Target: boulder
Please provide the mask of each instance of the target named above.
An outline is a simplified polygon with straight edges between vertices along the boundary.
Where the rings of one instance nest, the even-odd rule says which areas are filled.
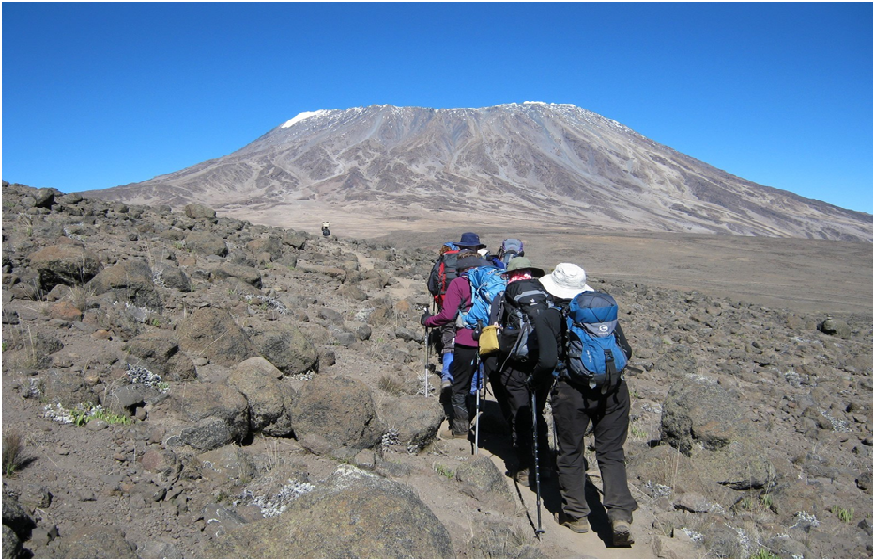
[[[38,250],[28,256],[30,266],[37,272],[39,285],[42,290],[47,292],[59,284],[63,284],[72,286],[85,284],[98,274],[101,265],[98,256],[93,252],[80,245],[72,243],[68,243],[46,247]]]
[[[505,511],[515,509],[515,502],[505,476],[497,467],[490,458],[484,455],[478,455],[457,467],[455,474],[456,480],[473,488],[473,494],[479,497],[480,501],[497,500],[499,508]]]
[[[250,266],[222,262],[211,271],[211,277],[218,280],[222,280],[230,278],[236,278],[243,282],[256,288],[261,288],[262,284],[262,279],[258,270]]]
[[[184,239],[185,247],[196,253],[207,255],[216,255],[220,257],[225,257],[228,252],[227,245],[222,237],[212,233],[203,231],[191,231]]]
[[[53,541],[50,548],[52,557],[61,558],[85,558],[104,559],[138,558],[134,548],[126,539],[125,533],[117,526],[110,524],[102,524],[100,525],[88,525],[80,528],[67,535],[62,536]]]
[[[197,455],[202,467],[200,471],[204,477],[220,486],[231,485],[254,479],[257,474],[257,470],[250,454],[238,445],[225,445],[225,446]]]
[[[191,359],[184,353],[180,351],[179,343],[170,331],[150,331],[136,336],[123,346],[123,350],[130,353],[134,359],[127,360],[134,365],[142,365],[159,376],[165,381],[182,381],[194,379],[196,375],[196,369]]]
[[[248,404],[245,397],[236,389],[227,385],[201,383],[197,391],[172,392],[170,407],[184,422],[169,429],[166,444],[170,447],[186,445],[201,451],[208,451],[228,444],[242,441],[249,434]]]
[[[445,411],[438,399],[426,399],[420,396],[406,395],[402,395],[381,401],[377,407],[377,413],[380,420],[387,430],[396,432],[398,441],[406,446],[414,446],[420,448],[433,441],[442,422],[446,418]]]
[[[831,335],[840,338],[847,339],[851,337],[852,331],[849,325],[846,321],[829,317],[821,322],[818,326],[818,329],[825,334]]]
[[[317,349],[307,336],[299,329],[291,324],[278,322],[266,323],[268,328],[250,336],[255,349],[259,353],[283,373],[290,376],[302,374],[311,371],[318,371],[319,365],[319,357]]]
[[[254,254],[261,254],[265,253],[269,256],[269,260],[274,261],[280,259],[283,254],[283,244],[282,239],[273,235],[266,236],[268,237],[253,240],[247,243],[247,248]]]
[[[220,558],[455,558],[449,533],[434,514],[409,487],[347,465],[340,465],[326,483],[290,502],[282,515],[257,521],[219,537],[205,548],[206,556]]]
[[[235,366],[227,380],[228,384],[242,393],[248,400],[250,429],[271,436],[283,437],[292,435],[292,425],[290,417],[290,410],[295,397],[295,391],[291,386],[281,380],[283,373],[262,357],[252,357]]]
[[[745,424],[742,420],[740,407],[741,399],[736,391],[726,389],[709,379],[698,376],[686,376],[671,386],[662,410],[661,428],[662,440],[679,449],[686,454],[690,454],[694,443],[699,443],[708,449],[720,449],[728,445],[738,434]]]
[[[106,268],[89,281],[86,288],[96,296],[111,292],[118,301],[130,302],[136,306],[157,310],[162,309],[162,302],[154,283],[151,269],[146,261],[138,259],[123,262]]]
[[[2,558],[7,559],[18,558],[22,550],[22,540],[10,527],[4,524],[2,527]]]
[[[86,403],[95,404],[100,403],[100,393],[91,386],[87,384],[81,376],[68,370],[52,368],[42,373],[39,377],[39,381],[42,391],[41,399],[50,404],[58,403],[68,410],[74,409],[77,405]]]
[[[156,268],[155,273],[155,280],[157,284],[165,288],[175,289],[181,292],[191,292],[192,290],[190,279],[180,268],[170,265],[163,265]]]
[[[231,315],[227,310],[207,307],[197,310],[181,322],[177,328],[177,334],[180,348],[192,357],[204,357],[217,364],[229,367],[257,354],[255,349],[246,333],[238,326]]]
[[[195,203],[193,204],[189,204],[184,207],[184,212],[187,217],[197,220],[206,220],[216,222],[216,211],[204,205]]]
[[[302,386],[292,407],[291,417],[296,436],[302,446],[319,455],[328,455],[342,459],[353,458],[360,450],[373,447],[381,441],[384,429],[376,415],[374,402],[369,387],[360,381],[342,376],[332,377],[318,377]]]

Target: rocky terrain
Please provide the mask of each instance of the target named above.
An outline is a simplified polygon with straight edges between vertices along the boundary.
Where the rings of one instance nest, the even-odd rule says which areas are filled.
[[[553,522],[560,500],[554,479],[543,482],[542,537],[536,539],[537,498],[504,474],[513,465],[505,426],[490,394],[483,402],[478,451],[468,442],[438,437],[446,415],[435,388],[437,360],[425,351],[419,316],[429,300],[424,281],[443,237],[421,233],[377,241],[340,236],[327,238],[222,216],[197,203],[175,212],[170,207],[126,204],[3,183],[3,319],[3,557],[105,558],[346,557],[511,558],[626,557],[839,558],[872,556],[872,335],[870,243],[817,245],[817,252],[868,255],[835,279],[826,257],[812,256],[781,278],[762,277],[785,294],[808,288],[808,281],[845,283],[863,296],[837,308],[815,290],[785,306],[752,302],[744,296],[744,276],[734,276],[733,289],[696,290],[694,275],[655,282],[661,269],[601,275],[593,257],[580,255],[606,240],[594,234],[575,249],[552,236],[554,254],[535,244],[531,257],[548,269],[561,259],[579,262],[589,270],[589,284],[614,295],[623,310],[622,323],[635,352],[626,376],[633,399],[627,454],[631,489],[638,502],[632,548],[611,548],[604,509],[596,506],[600,481],[593,455],[590,460],[593,533],[575,534]],[[671,261],[672,250],[636,237],[661,262]],[[765,262],[795,262],[781,244],[781,255]],[[704,244],[716,261],[718,246]]]
[[[304,112],[232,153],[138,183],[87,192],[86,196],[135,204],[168,204],[179,211],[187,204],[207,201],[219,214],[274,226],[303,229],[315,219],[346,223],[363,213],[401,224],[393,229],[428,232],[436,227],[462,227],[473,213],[481,225],[500,227],[509,215],[518,223],[597,227],[607,231],[707,233],[853,241],[872,241],[872,214],[851,211],[740,178],[643,136],[616,121],[572,105],[529,102],[473,109],[436,109],[385,105]]]

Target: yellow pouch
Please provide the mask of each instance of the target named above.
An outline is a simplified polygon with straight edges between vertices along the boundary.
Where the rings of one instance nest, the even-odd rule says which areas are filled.
[[[483,328],[479,338],[479,352],[481,355],[494,353],[499,350],[499,345],[497,333],[498,331],[498,327],[494,325],[490,325]]]

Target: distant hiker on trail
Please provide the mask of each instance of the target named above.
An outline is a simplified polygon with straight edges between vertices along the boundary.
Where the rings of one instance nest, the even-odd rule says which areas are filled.
[[[330,223],[328,222],[323,222],[322,225],[321,230],[324,237],[329,237],[331,233],[330,232]]]
[[[451,438],[467,438],[470,427],[469,392],[473,375],[477,367],[478,355],[478,342],[474,339],[474,329],[459,326],[456,330],[451,371],[452,376],[451,395],[451,416],[450,420]],[[427,312],[422,315],[421,321],[424,327],[439,327],[455,323],[457,316],[471,305],[472,298],[471,287],[465,273],[469,269],[489,264],[472,251],[459,253],[456,265],[458,276],[453,279],[446,290],[442,308],[435,316]],[[465,233],[461,241],[469,246],[473,241],[469,236],[474,236],[479,242],[478,235]]]
[[[595,377],[587,378],[584,371],[581,377],[577,364],[581,357],[579,349],[569,351],[569,342],[573,325],[575,304],[595,296],[609,296],[594,291],[586,282],[586,273],[581,267],[569,263],[560,263],[552,273],[541,278],[541,282],[563,314],[559,364],[555,373],[556,378],[551,395],[551,404],[557,437],[558,452],[556,461],[562,502],[561,524],[576,532],[586,532],[590,530],[589,518],[590,508],[586,501],[586,469],[584,436],[591,421],[595,440],[595,452],[603,483],[603,503],[610,521],[614,546],[627,546],[635,543],[631,532],[632,512],[638,507],[628,488],[623,446],[626,440],[629,426],[630,397],[627,386],[620,375],[607,375],[611,382],[598,385]],[[597,323],[601,330],[611,330],[615,335],[615,352],[625,354],[614,358],[623,365],[632,352],[619,326],[615,308],[611,323]],[[613,364],[612,351],[607,361]],[[601,351],[602,358],[608,353]]]
[[[490,324],[500,324],[499,349],[496,358],[496,369],[490,378],[492,388],[510,427],[518,462],[516,468],[511,470],[517,483],[527,487],[535,487],[532,404],[532,393],[536,404],[539,457],[539,479],[548,479],[552,475],[551,461],[548,457],[548,429],[542,413],[553,379],[553,372],[557,364],[561,316],[557,309],[549,305],[549,297],[539,280],[545,273],[542,269],[533,267],[529,258],[517,257],[509,261],[505,273],[508,283],[501,302],[493,303]]]
[[[458,275],[456,263],[461,250],[475,251],[483,246],[478,235],[471,232],[463,233],[459,242],[445,242],[440,250],[440,254],[429,275],[427,286],[434,299],[438,314],[443,308],[444,298],[449,285]],[[441,354],[442,360],[441,391],[451,388],[453,379],[451,371],[456,326],[453,322],[439,327],[442,349]]]

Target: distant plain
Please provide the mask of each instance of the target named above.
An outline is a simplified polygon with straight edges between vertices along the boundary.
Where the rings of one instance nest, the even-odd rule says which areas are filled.
[[[235,212],[233,217],[274,226],[288,227],[318,235],[322,221],[330,221],[332,234],[343,237],[359,237],[382,242],[401,248],[420,248],[436,255],[442,241],[457,240],[464,231],[476,231],[492,251],[496,252],[502,239],[516,236],[524,241],[527,255],[535,265],[550,271],[558,262],[573,262],[583,267],[592,279],[619,280],[722,297],[769,307],[787,308],[799,313],[871,315],[874,299],[874,273],[871,243],[660,232],[626,232],[582,227],[576,228],[538,223],[535,216],[467,216],[460,212],[430,212],[426,209],[410,208],[407,215],[393,215],[378,208],[340,208],[315,204],[301,208],[299,213],[276,215]]]

